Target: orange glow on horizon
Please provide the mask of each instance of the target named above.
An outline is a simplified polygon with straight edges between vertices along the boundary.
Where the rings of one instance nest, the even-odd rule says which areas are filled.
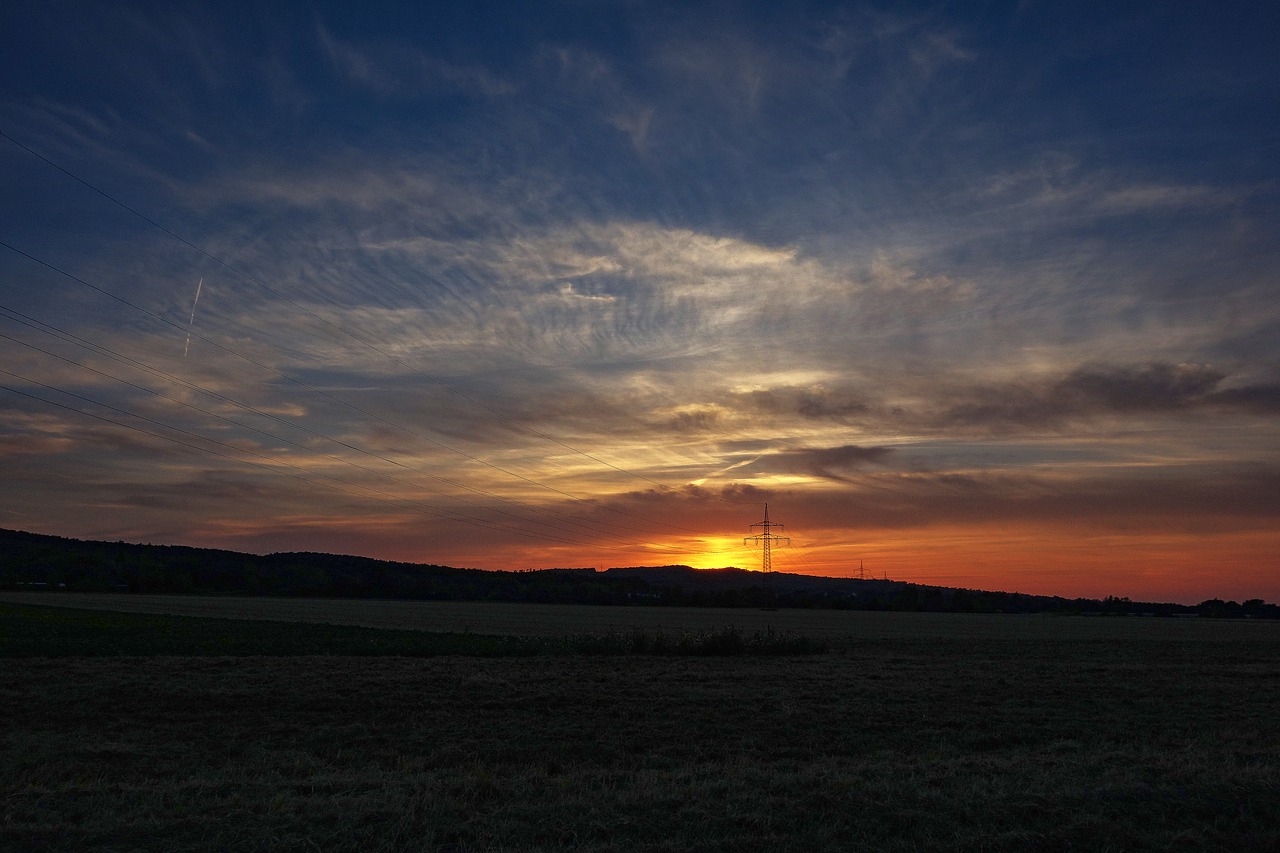
[[[773,547],[773,568],[777,572],[837,577],[858,577],[860,560],[867,579],[887,579],[931,585],[1058,596],[1096,598],[1126,596],[1137,600],[1194,603],[1210,598],[1280,600],[1280,573],[1277,569],[1280,535],[1260,530],[1209,535],[1081,533],[1059,530],[977,530],[973,528],[934,528],[917,531],[867,531],[860,542],[825,546],[809,537]],[[732,536],[676,539],[644,552],[580,551],[509,547],[479,559],[420,554],[400,559],[491,568],[583,566],[687,565],[697,569],[738,568],[759,572],[761,551]]]
[[[858,577],[860,561],[868,579],[884,578],[921,584],[1068,597],[1126,596],[1137,600],[1194,603],[1211,598],[1280,600],[1280,533],[1254,529],[1199,532],[1146,530],[1024,523],[1020,525],[939,524],[908,529],[805,529],[800,518],[784,530],[791,540],[772,547],[773,568],[777,572],[837,577]],[[331,520],[319,516],[233,520],[208,519],[203,529],[179,544],[253,551],[301,550],[287,537],[306,536],[306,550],[490,570],[542,568],[688,565],[696,569],[736,568],[760,571],[762,546],[743,541],[750,529],[726,535],[717,517],[717,532],[701,536],[685,534],[635,544],[593,547],[523,540],[491,541],[480,535],[465,543],[424,532],[416,520],[388,515],[375,520]]]

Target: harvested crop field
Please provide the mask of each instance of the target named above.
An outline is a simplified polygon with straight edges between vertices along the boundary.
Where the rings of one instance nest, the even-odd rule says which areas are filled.
[[[476,633],[518,636],[556,636],[636,631],[681,633],[736,628],[746,631],[776,630],[837,641],[864,639],[975,639],[1040,641],[1045,639],[1225,642],[1275,638],[1279,624],[1247,620],[1210,620],[1195,618],[1088,618],[1058,615],[950,614],[789,609],[775,610],[641,606],[629,607],[559,604],[210,596],[0,592],[0,602],[31,604],[121,612],[347,625],[386,629]]]
[[[781,612],[758,616],[852,620],[823,655],[684,657],[568,654],[509,657],[306,654],[240,656],[150,654],[100,657],[10,657],[0,673],[5,709],[0,846],[6,849],[563,850],[1274,850],[1280,840],[1280,626],[1252,622]],[[693,611],[682,628],[714,629],[717,620],[746,612]],[[526,618],[565,625],[556,608]],[[411,632],[385,632],[390,651]],[[192,621],[177,619],[171,633],[194,630]],[[594,607],[568,630],[582,632]],[[128,631],[129,620],[101,623]]]

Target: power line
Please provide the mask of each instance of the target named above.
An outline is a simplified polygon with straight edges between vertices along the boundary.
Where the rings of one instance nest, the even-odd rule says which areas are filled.
[[[172,375],[114,351],[4,306],[0,306],[0,312],[24,326],[81,346],[127,365],[131,365],[247,411],[284,425],[290,425],[275,416],[238,401],[225,395]],[[223,416],[204,408],[141,385],[14,337],[0,333],[1,338],[79,368],[239,428],[248,430],[278,441],[306,450],[310,448],[284,437]],[[116,412],[140,419],[153,424],[239,452],[245,453],[302,471],[299,467],[263,454],[245,450],[155,419],[146,417],[52,385],[4,371],[10,375],[31,383]],[[557,542],[582,547],[597,547],[626,552],[641,549],[651,550],[659,546],[651,542],[620,540],[621,543],[633,547],[624,547],[552,537],[531,533],[453,510],[441,510],[429,508],[433,514],[455,520],[508,531],[523,535],[531,535]],[[496,512],[526,524],[533,523],[572,535],[582,536],[581,532],[568,530],[563,527],[545,522],[523,518],[512,513],[451,496],[455,500],[485,511]],[[352,450],[409,470],[415,470],[404,464],[303,426],[297,425],[299,429]],[[414,484],[400,478],[341,457],[326,453],[318,453],[323,457],[390,480],[412,488],[421,488],[420,484]],[[507,502],[531,511],[538,510],[480,490],[463,486],[483,495]],[[572,521],[568,521],[592,535],[599,536],[601,531],[589,529]],[[682,553],[704,555],[710,553],[680,549]],[[329,477],[337,482],[356,485],[340,478]],[[557,519],[559,514],[542,512]],[[403,499],[399,499],[394,505],[403,506]],[[86,415],[93,415],[78,409],[71,409]],[[199,449],[186,442],[179,442],[186,446]],[[356,494],[345,489],[337,489],[348,494]],[[384,495],[390,494],[380,490],[372,490]],[[446,494],[437,490],[428,489],[438,494]],[[232,458],[227,454],[218,453],[217,455]],[[418,472],[440,479],[426,472]],[[157,435],[148,431],[142,431],[150,435]],[[268,466],[256,466],[274,470]],[[304,478],[300,478],[307,482],[315,482]],[[449,480],[443,480],[451,484],[456,482]],[[51,405],[59,405],[46,400]]]
[[[0,339],[5,339],[82,369],[224,422],[235,427],[251,431],[276,441],[318,454],[322,457],[341,464],[349,465],[376,476],[385,477],[393,482],[412,488],[425,488],[420,485],[335,455],[316,451],[292,440],[231,419],[193,404],[143,386],[5,334],[0,333]],[[524,518],[503,510],[485,506],[433,489],[426,489],[432,492],[480,509],[505,515],[524,523],[531,523],[570,533],[576,532],[557,525]],[[329,439],[345,446],[395,465],[411,470],[402,463],[358,448],[336,439]],[[63,393],[71,393],[64,389],[45,385]],[[599,535],[599,531],[587,529],[589,533]]]
[[[557,488],[509,470],[390,420],[353,404],[236,350],[195,332],[191,332],[192,336],[214,347],[360,414],[475,462],[578,503],[585,503],[621,515],[636,518],[642,521],[692,533],[701,533],[693,529],[645,518],[593,500],[583,499]],[[0,239],[0,245],[44,267],[160,322],[187,334],[187,329],[156,313],[18,248]]]
[[[280,466],[306,471],[301,467],[264,454],[238,447],[143,415],[0,368],[0,373],[41,388],[59,393],[191,438],[225,448],[233,453],[259,457],[273,464],[256,463],[233,455],[132,425],[88,411],[69,406],[2,384],[0,388],[40,402],[184,446],[202,453],[207,453],[278,474],[282,474],[312,485],[320,485],[358,498],[372,500],[417,512],[493,530],[505,530],[519,535],[530,536],[552,542],[580,547],[599,547],[627,552],[635,549],[612,546],[594,546],[590,543],[566,539],[520,529],[450,510],[441,509],[395,496],[390,493],[328,475],[311,478],[279,470]],[[376,493],[371,495],[332,485],[322,480],[328,480]],[[377,494],[388,496],[380,499]]]
[[[476,494],[516,506],[529,512],[558,519],[595,535],[601,535],[603,531],[592,529],[571,517],[518,502],[457,481],[415,468],[393,459],[299,424],[284,421],[279,417],[212,390],[160,370],[4,306],[0,306],[0,311],[18,323],[99,353],[112,359],[150,373],[284,426],[291,427],[358,453]],[[12,337],[0,334],[4,338],[52,357],[234,425],[305,450],[312,449],[292,440],[225,417],[81,363]],[[324,457],[416,488],[420,486],[332,454],[320,453]],[[509,512],[460,499],[465,503],[515,518],[526,523],[532,523],[568,532],[565,528],[542,521],[526,519]],[[608,522],[585,520],[589,523],[643,533],[648,531]],[[446,494],[437,490],[429,490],[439,494]]]
[[[750,529],[761,528],[762,532],[744,538],[744,544],[750,543],[762,545],[762,570],[767,580],[772,571],[772,545],[776,542],[790,542],[790,538],[772,533],[773,529],[782,529],[784,524],[770,521],[767,502],[764,511],[764,520],[750,525]]]
[[[415,374],[443,388],[489,413],[530,433],[599,464],[666,490],[672,489],[665,484],[601,459],[505,414],[464,393],[445,382],[412,366],[363,337],[335,323],[278,291],[256,278],[214,255],[47,157],[0,130],[0,136],[55,169],[224,268],[279,299]]]

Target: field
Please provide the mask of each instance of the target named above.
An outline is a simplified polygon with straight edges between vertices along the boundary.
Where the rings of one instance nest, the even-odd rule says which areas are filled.
[[[777,610],[658,607],[623,607],[587,605],[174,595],[0,592],[0,603],[53,603],[65,607],[139,613],[344,625],[439,632],[469,632],[521,636],[555,636],[635,631],[656,632],[712,631],[732,627],[751,632],[771,628],[835,641],[897,639],[1076,640],[1158,642],[1208,641],[1212,642],[1265,641],[1280,634],[1280,624],[1242,620],[1088,618],[1054,615],[935,614],[907,612],[867,612],[785,609]]]
[[[304,618],[329,627],[0,605],[0,694],[4,710],[0,847],[17,850],[252,849],[313,850],[1277,850],[1280,839],[1280,625],[1245,621],[548,607],[513,605],[187,599],[187,606],[228,608],[205,616]],[[731,626],[749,636],[770,626],[824,641],[824,654],[655,655],[630,646],[509,645],[498,653],[435,645],[447,630],[464,636],[589,637],[724,632]],[[79,605],[179,608],[184,601],[119,597]],[[108,655],[90,656],[74,650],[87,637]],[[238,638],[230,653],[219,654],[218,637]],[[18,594],[5,600],[29,603],[51,598]]]

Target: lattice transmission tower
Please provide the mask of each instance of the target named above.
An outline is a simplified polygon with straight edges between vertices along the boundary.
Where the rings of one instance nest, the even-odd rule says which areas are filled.
[[[782,529],[784,524],[770,521],[769,517],[768,504],[765,503],[764,521],[750,525],[750,529],[761,528],[763,532],[752,536],[744,537],[744,544],[751,543],[762,545],[762,568],[767,584],[772,572],[771,557],[772,543],[777,542],[784,542],[789,544],[790,538],[773,534],[773,528]]]

